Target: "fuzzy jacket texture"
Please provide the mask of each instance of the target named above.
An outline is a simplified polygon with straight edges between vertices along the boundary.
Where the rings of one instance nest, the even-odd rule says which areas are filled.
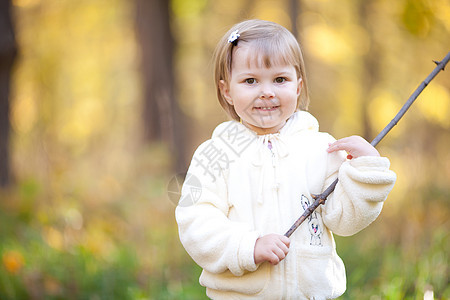
[[[337,254],[332,232],[344,236],[353,235],[367,226],[377,218],[381,211],[384,201],[395,183],[396,175],[389,169],[390,163],[386,157],[361,157],[347,161],[345,152],[327,153],[328,144],[336,140],[328,134],[319,132],[317,120],[309,113],[301,111],[295,113],[277,134],[257,135],[239,122],[231,121],[220,124],[214,131],[212,138],[199,146],[194,155],[183,186],[180,201],[176,209],[176,218],[181,242],[194,261],[203,268],[199,283],[206,287],[207,295],[213,299],[326,299],[335,298],[343,294],[346,288],[346,278],[344,264]],[[289,253],[276,267],[266,262],[256,265],[254,261],[254,250],[256,239],[270,233],[284,234],[312,201],[312,194],[319,194],[339,177],[339,183],[324,205],[320,206],[292,235]]]

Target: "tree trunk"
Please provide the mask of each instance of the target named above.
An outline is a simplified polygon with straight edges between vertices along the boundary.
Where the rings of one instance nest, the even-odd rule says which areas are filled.
[[[372,30],[370,26],[370,12],[373,1],[367,0],[369,1],[361,1],[359,8],[360,22],[362,26],[367,32],[371,38],[370,45],[370,49],[363,59],[363,69],[362,84],[364,87],[365,92],[361,103],[362,125],[363,126],[362,135],[365,139],[369,141],[373,139],[373,132],[369,117],[368,107],[370,100],[368,95],[370,95],[376,83],[379,79],[380,74],[379,63],[380,53],[379,48],[376,44],[371,33]]]
[[[176,101],[174,92],[175,84],[173,65],[174,42],[170,27],[170,1],[164,0],[136,0],[137,6],[137,30],[142,52],[142,69],[144,88],[144,109],[143,113],[144,123],[144,136],[147,141],[162,141],[166,143],[175,157],[175,170],[179,172],[185,171],[186,167],[185,150],[183,123],[183,116]]]
[[[15,41],[11,15],[11,1],[1,1],[0,4],[0,187],[6,187],[10,182],[9,148],[10,121],[9,118],[9,99],[11,75],[14,59],[16,55],[16,45]]]
[[[291,32],[298,40],[299,38],[297,26],[297,23],[299,11],[299,1],[301,0],[290,0],[289,3],[289,7],[290,19],[292,26]]]

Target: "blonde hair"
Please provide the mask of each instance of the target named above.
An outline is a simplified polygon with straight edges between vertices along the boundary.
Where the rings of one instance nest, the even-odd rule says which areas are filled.
[[[285,64],[295,66],[297,77],[302,79],[303,84],[301,92],[297,100],[297,109],[303,110],[307,110],[309,102],[307,82],[302,52],[298,42],[291,32],[282,26],[273,22],[261,20],[247,20],[234,25],[222,38],[219,42],[214,53],[214,67],[216,90],[219,102],[224,109],[232,119],[240,121],[240,118],[235,111],[233,106],[228,103],[222,94],[219,85],[220,80],[224,80],[227,85],[230,81],[233,49],[241,43],[251,44],[252,48],[255,52],[255,62],[259,65],[269,68],[274,64]],[[228,41],[229,35],[238,29],[239,37],[236,45]]]

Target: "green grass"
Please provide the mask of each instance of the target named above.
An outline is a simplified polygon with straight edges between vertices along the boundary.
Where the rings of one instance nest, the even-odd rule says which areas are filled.
[[[175,206],[168,200],[134,201],[122,199],[117,203],[100,205],[90,209],[83,209],[88,203],[80,201],[79,208],[84,217],[82,228],[72,228],[71,220],[59,215],[55,207],[62,204],[46,200],[51,196],[34,182],[28,180],[7,192],[1,193],[0,212],[0,299],[149,299],[207,299],[204,288],[199,285],[198,280],[201,270],[186,253],[179,242],[173,214]],[[428,215],[416,218],[421,222],[412,222],[407,215],[392,217],[386,216],[358,234],[352,237],[336,237],[338,252],[346,265],[347,277],[347,291],[340,299],[423,299],[426,291],[432,291],[435,299],[450,299],[450,289],[448,283],[448,272],[449,234],[445,222],[437,221],[433,223],[433,218]],[[432,215],[438,214],[432,210],[422,209]]]

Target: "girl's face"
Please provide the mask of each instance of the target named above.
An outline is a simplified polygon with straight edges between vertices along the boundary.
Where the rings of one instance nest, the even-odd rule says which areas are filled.
[[[230,80],[228,83],[223,80],[219,81],[219,86],[224,97],[229,104],[234,106],[234,109],[241,119],[243,124],[260,135],[278,132],[285,124],[288,118],[296,111],[297,105],[297,100],[301,90],[302,85],[301,78],[297,78],[297,74],[293,65],[287,65],[273,64],[268,68],[263,65],[258,64],[254,57],[254,51],[251,47],[251,45],[241,44],[233,50],[233,57]]]

